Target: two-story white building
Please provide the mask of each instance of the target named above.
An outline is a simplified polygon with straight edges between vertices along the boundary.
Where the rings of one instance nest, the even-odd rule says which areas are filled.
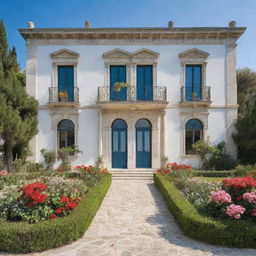
[[[198,166],[200,158],[192,153],[192,144],[198,140],[209,138],[213,144],[225,141],[228,152],[236,157],[236,147],[232,139],[237,113],[236,54],[236,40],[245,32],[245,27],[236,27],[236,22],[230,22],[228,27],[174,27],[173,22],[169,22],[167,27],[145,28],[91,28],[88,21],[84,28],[34,28],[33,23],[29,23],[29,28],[19,30],[27,45],[27,65],[26,69],[27,81],[27,92],[39,101],[39,132],[31,142],[33,154],[32,160],[38,162],[42,160],[40,149],[45,148],[57,151],[60,147],[77,145],[83,153],[73,158],[74,164],[93,164],[98,156],[103,156],[105,164],[108,168],[159,168],[163,156],[168,156],[169,160]],[[123,87],[118,87],[118,83],[124,83]]]

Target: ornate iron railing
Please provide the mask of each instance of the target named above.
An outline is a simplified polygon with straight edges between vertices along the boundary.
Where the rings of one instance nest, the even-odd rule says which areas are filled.
[[[98,102],[127,101],[148,101],[161,102],[165,102],[167,99],[166,95],[167,93],[167,88],[164,86],[153,86],[152,89],[148,89],[151,91],[145,91],[139,95],[137,95],[137,91],[135,86],[129,86],[126,88],[122,88],[119,92],[111,91],[109,90],[111,90],[109,86],[100,86],[102,87],[98,87]],[[121,90],[126,90],[126,94],[125,92]]]
[[[66,88],[60,91],[58,87],[49,87],[49,103],[59,103],[63,102],[72,103],[79,103],[79,88],[75,87],[76,88]]]
[[[211,90],[209,86],[203,86],[199,88],[191,87],[181,87],[181,102],[210,102],[211,100]]]

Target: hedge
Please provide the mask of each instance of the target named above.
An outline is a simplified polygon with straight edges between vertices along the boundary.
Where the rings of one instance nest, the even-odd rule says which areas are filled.
[[[234,176],[234,171],[192,171],[193,175],[197,176],[210,177],[227,177]]]
[[[23,222],[15,222],[17,223],[10,222],[0,219],[0,251],[21,253],[36,252],[64,245],[76,240],[82,236],[88,228],[103,200],[111,184],[111,175],[106,175],[100,180],[98,184],[91,188],[74,211],[68,216],[57,219],[54,219],[40,222],[35,224],[31,224]]]
[[[185,199],[181,191],[176,188],[172,183],[163,176],[159,174],[154,174],[154,180],[156,185],[162,194],[170,210],[175,217],[181,228],[189,237],[209,243],[230,247],[256,248],[256,225],[253,225],[251,222],[243,220],[236,220],[232,219],[228,220],[216,220],[199,214],[192,204]]]

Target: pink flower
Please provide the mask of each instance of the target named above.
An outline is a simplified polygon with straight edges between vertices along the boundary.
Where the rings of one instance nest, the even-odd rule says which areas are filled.
[[[242,213],[243,214],[246,210],[243,206],[239,205],[231,204],[228,207],[227,205],[226,212],[227,215],[236,219],[240,219]]]
[[[8,172],[4,170],[0,170],[0,176],[8,176]]]
[[[228,193],[223,190],[220,190],[216,192],[211,192],[210,200],[213,202],[218,203],[222,203],[226,202],[227,203],[231,203],[231,197]]]
[[[247,192],[243,194],[243,199],[245,199],[250,203],[256,203],[256,193],[254,192]]]

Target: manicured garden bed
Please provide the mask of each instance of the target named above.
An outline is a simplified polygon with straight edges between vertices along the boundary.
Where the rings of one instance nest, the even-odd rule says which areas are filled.
[[[155,174],[154,179],[156,185],[162,194],[170,210],[175,217],[181,228],[187,235],[195,239],[210,243],[229,247],[233,247],[256,248],[256,226],[253,222],[245,220],[227,219],[215,219],[211,217],[207,217],[200,214],[193,204],[186,200],[183,194],[165,175]]]
[[[75,210],[70,213],[70,215],[54,219],[47,220],[32,224],[25,222],[15,222],[7,221],[0,217],[0,251],[21,253],[36,252],[64,245],[76,240],[82,236],[89,226],[111,184],[111,175],[105,174],[96,185],[91,187],[87,193],[83,196],[81,201],[77,206]]]

